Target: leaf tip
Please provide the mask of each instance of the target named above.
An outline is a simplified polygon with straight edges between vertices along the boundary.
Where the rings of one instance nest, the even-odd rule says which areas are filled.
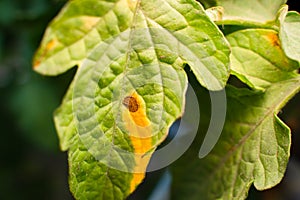
[[[57,40],[56,39],[52,39],[44,45],[43,44],[37,52],[34,59],[33,64],[33,69],[38,72],[40,72],[36,69],[38,69],[42,62],[47,56],[47,55],[55,49],[58,45],[59,44]]]

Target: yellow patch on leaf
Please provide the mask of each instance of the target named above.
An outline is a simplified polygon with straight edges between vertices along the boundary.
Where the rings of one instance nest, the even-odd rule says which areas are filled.
[[[139,0],[127,0],[128,7],[133,11],[135,11],[135,10],[137,6],[137,2],[138,4]]]
[[[145,171],[142,173],[133,173],[133,179],[131,180],[130,187],[130,193],[132,193],[136,188],[143,180],[145,178],[145,174],[147,166],[150,160],[152,153],[148,153],[143,156],[135,156],[135,160],[136,164],[135,171]]]
[[[268,40],[269,40],[272,45],[272,46],[277,47],[281,48],[280,47],[280,42],[277,34],[273,33],[271,33],[267,35]]]
[[[51,40],[47,43],[43,49],[44,49],[42,54],[41,55],[40,57],[39,55],[39,59],[34,62],[33,67],[34,69],[38,67],[40,65],[41,61],[46,55],[46,54],[57,46],[58,42],[56,39],[53,39]]]
[[[144,103],[142,98],[134,91],[130,96],[125,97],[123,100],[123,105],[127,108],[123,114],[123,119],[125,123],[126,128],[129,133],[130,139],[134,149],[136,166],[133,171],[138,172],[133,174],[133,178],[131,182],[130,188],[130,192],[134,191],[137,185],[141,183],[145,176],[145,172],[148,164],[150,160],[152,154],[154,150],[152,143],[152,130],[150,121],[147,117]]]
[[[90,29],[94,28],[94,27],[99,21],[100,20],[99,17],[84,17],[82,18],[83,22],[83,25],[84,29],[90,30]]]

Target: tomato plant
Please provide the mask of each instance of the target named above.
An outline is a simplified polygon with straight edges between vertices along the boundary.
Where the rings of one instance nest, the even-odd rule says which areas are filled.
[[[166,0],[75,0],[69,1],[48,27],[40,46],[34,58],[34,70],[45,75],[58,75],[77,65],[77,72],[61,105],[55,112],[54,119],[62,151],[68,151],[69,161],[69,181],[71,191],[76,199],[125,199],[143,181],[146,172],[156,170],[170,165],[173,176],[172,199],[245,199],[252,182],[258,190],[264,190],[272,187],[279,183],[284,175],[289,156],[291,140],[290,130],[277,115],[283,107],[300,89],[299,63],[300,57],[299,39],[300,17],[297,12],[289,10],[285,0],[267,1],[225,1]],[[156,149],[167,138],[170,126],[181,117],[180,130],[171,141]],[[228,81],[229,77],[237,81]]]

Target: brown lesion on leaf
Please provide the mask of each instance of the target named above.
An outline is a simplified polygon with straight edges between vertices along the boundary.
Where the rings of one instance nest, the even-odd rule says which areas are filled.
[[[281,48],[280,45],[280,43],[278,35],[275,33],[271,33],[267,35],[268,40],[269,40],[272,45],[272,46],[276,47]]]
[[[39,59],[35,59],[34,64],[33,62],[33,67],[34,69],[38,68],[39,64],[40,66],[41,61],[40,57]]]
[[[132,96],[128,96],[124,98],[122,103],[123,103],[124,106],[127,107],[130,112],[137,112],[138,108],[139,110],[139,105],[137,101],[137,99]]]
[[[40,53],[35,61],[34,60],[33,67],[34,69],[38,68],[40,64],[47,54],[48,52],[52,50],[57,46],[58,42],[56,39],[53,39],[49,41],[45,46],[46,47],[41,47],[41,49],[43,49],[42,53]]]
[[[130,116],[131,120],[133,121],[136,126],[145,127],[149,126],[150,124],[150,122],[146,115],[146,113],[145,106],[141,97],[135,92],[131,93],[133,94],[127,96],[123,99],[122,104],[128,109]]]
[[[130,192],[133,192],[137,186],[141,183],[145,176],[145,172],[148,164],[150,160],[152,154],[155,149],[152,142],[152,128],[151,123],[147,116],[145,106],[143,99],[137,92],[133,91],[128,96],[124,97],[122,103],[126,108],[125,112],[123,112],[123,119],[125,123],[126,128],[129,134],[129,137],[134,150],[135,165],[132,179],[130,185]]]

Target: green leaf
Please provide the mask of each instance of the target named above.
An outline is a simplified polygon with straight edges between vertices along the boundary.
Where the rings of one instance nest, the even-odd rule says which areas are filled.
[[[73,144],[77,143],[78,142],[73,140],[77,140],[77,132],[74,120],[73,111],[73,103],[72,99],[73,91],[73,87],[74,83],[72,82],[68,90],[60,107],[56,109],[55,113],[54,114],[54,119],[56,128],[60,143],[60,147],[62,151],[65,151],[69,149],[72,145]]]
[[[299,61],[300,59],[300,41],[299,37],[300,23],[300,17],[299,13],[295,11],[291,11],[289,12],[287,11],[288,7],[286,6],[287,7],[283,8],[280,14],[279,18],[280,24],[280,28],[279,35],[283,50],[289,58]]]
[[[232,74],[236,75],[241,80],[253,88],[262,90],[277,82],[297,76],[297,73],[293,71],[299,67],[299,63],[289,59],[285,54],[281,48],[279,39],[276,32],[272,30],[262,29],[245,29],[247,30],[238,31],[228,35],[227,38],[232,47],[231,62]]]
[[[97,0],[74,0],[69,2],[61,12],[50,25],[46,32],[40,48],[35,57],[35,70],[45,75],[55,75],[63,72],[78,64],[78,70],[61,106],[55,113],[55,122],[60,140],[61,150],[69,150],[70,182],[70,188],[76,199],[123,199],[130,194],[143,179],[146,168],[152,154],[156,148],[165,138],[169,128],[174,121],[182,115],[185,99],[187,80],[183,67],[187,63],[201,84],[211,90],[218,90],[224,87],[229,75],[229,55],[230,51],[226,40],[215,24],[210,21],[200,4],[193,0],[136,1],[126,0],[113,1]]]
[[[172,199],[182,199],[186,197],[191,200],[200,198],[207,199],[245,199],[252,183],[259,190],[271,188],[280,182],[284,174],[290,153],[290,130],[276,115],[289,99],[300,90],[300,76],[273,84],[263,92],[265,93],[251,91],[247,89],[238,89],[231,86],[227,87],[227,103],[228,107],[226,121],[221,137],[211,153],[203,159],[198,159],[199,141],[173,166],[174,174],[173,195]]]
[[[105,200],[114,199],[126,199],[130,192],[130,184],[129,184],[133,177],[133,173],[128,173],[114,169],[108,167],[96,160],[94,156],[87,151],[84,144],[83,145],[79,138],[77,134],[74,139],[74,143],[72,147],[68,150],[69,162],[69,179],[70,189],[76,199],[101,199]]]
[[[222,6],[224,9],[223,21],[230,21],[230,23],[249,23],[253,22],[258,23],[265,23],[269,21],[273,21],[276,19],[276,15],[279,9],[282,5],[286,3],[286,0],[254,0],[250,1],[246,0],[218,0],[218,6]]]

